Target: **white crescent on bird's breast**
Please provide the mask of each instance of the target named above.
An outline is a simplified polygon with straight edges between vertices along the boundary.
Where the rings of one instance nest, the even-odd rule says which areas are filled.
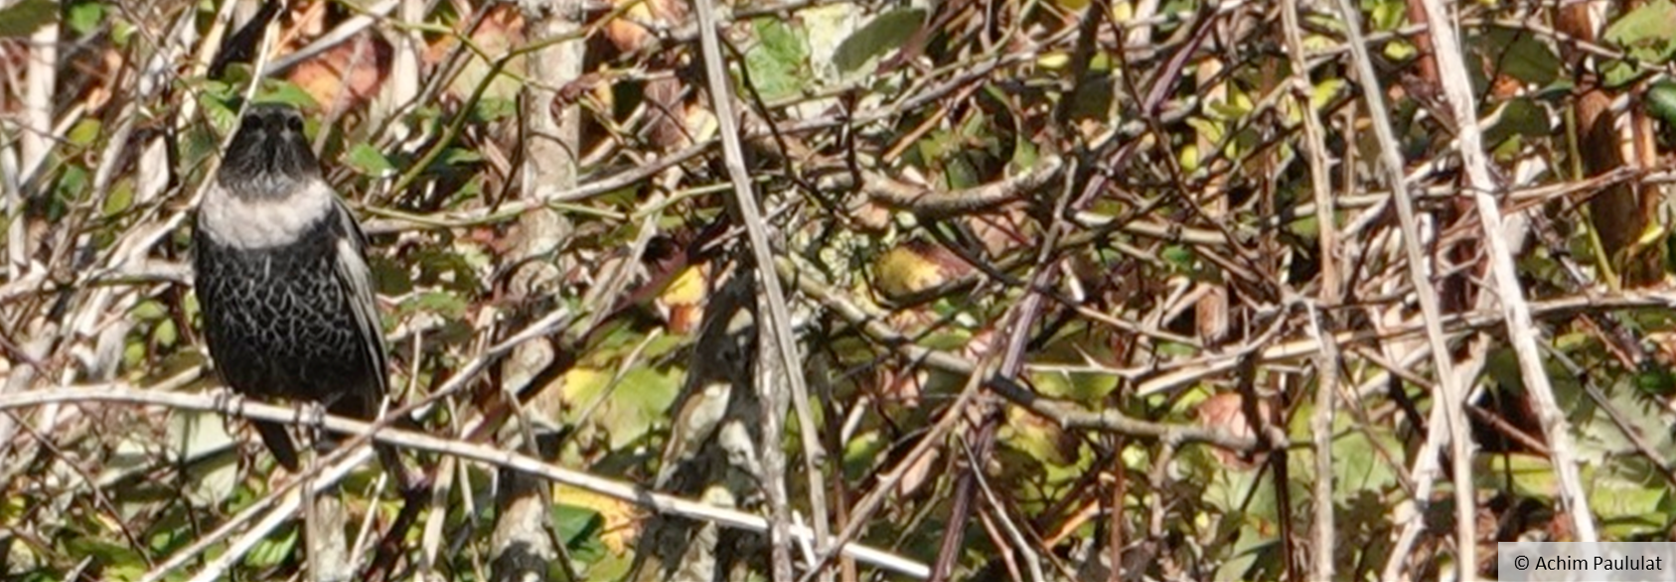
[[[336,194],[323,180],[316,178],[307,181],[291,195],[277,198],[265,197],[242,197],[230,193],[218,183],[212,184],[200,206],[200,228],[218,244],[245,250],[276,247],[295,242],[309,230],[332,213]]]

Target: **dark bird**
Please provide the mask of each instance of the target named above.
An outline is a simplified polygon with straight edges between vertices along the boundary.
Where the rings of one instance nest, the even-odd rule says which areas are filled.
[[[241,119],[213,183],[197,209],[194,238],[197,293],[200,301],[209,350],[225,383],[238,393],[261,398],[282,398],[319,403],[335,415],[372,419],[387,390],[386,349],[365,254],[367,243],[358,223],[324,179],[305,135],[302,115],[287,105],[259,104],[250,106]],[[297,451],[283,425],[258,420],[255,427],[280,464],[295,472],[298,468]]]

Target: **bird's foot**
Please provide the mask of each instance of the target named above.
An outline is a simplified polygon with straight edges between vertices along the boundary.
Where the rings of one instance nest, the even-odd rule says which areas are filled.
[[[330,441],[325,426],[327,411],[321,403],[305,401],[296,404],[297,415],[296,420],[300,430],[318,453],[329,447]]]
[[[244,417],[244,406],[245,400],[244,395],[224,387],[218,387],[211,390],[212,401],[217,412],[227,417]]]
[[[244,399],[242,395],[224,386],[220,386],[210,390],[215,412],[220,416],[223,430],[230,434],[234,434],[233,420],[244,416],[243,411]]]

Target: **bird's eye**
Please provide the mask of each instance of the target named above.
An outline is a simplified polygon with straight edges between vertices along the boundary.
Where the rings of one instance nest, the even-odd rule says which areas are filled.
[[[302,120],[299,116],[287,116],[286,121],[286,127],[293,132],[302,133],[304,130],[304,124]]]
[[[254,131],[260,129],[262,125],[262,121],[259,116],[246,114],[240,121],[240,131]]]

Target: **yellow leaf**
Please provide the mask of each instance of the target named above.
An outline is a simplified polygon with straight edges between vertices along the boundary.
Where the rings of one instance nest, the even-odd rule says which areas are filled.
[[[697,266],[690,266],[677,276],[662,293],[661,297],[664,302],[671,305],[698,305],[704,297],[705,286],[703,278]]]
[[[1046,69],[1052,69],[1056,70],[1066,67],[1070,61],[1070,56],[1063,52],[1052,52],[1041,55],[1038,59],[1038,65]]]
[[[556,485],[554,493],[556,503],[591,509],[598,512],[604,521],[604,526],[600,536],[602,542],[615,554],[621,554],[629,547],[629,543],[638,532],[635,506],[624,501],[582,489],[563,485]]]
[[[948,278],[940,266],[926,257],[906,247],[896,247],[885,253],[874,265],[875,279],[875,287],[887,297],[901,297],[924,291],[942,283]]]

